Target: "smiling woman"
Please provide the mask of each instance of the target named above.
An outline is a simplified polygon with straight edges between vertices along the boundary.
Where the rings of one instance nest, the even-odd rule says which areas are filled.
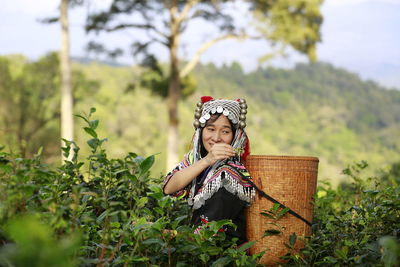
[[[238,244],[246,243],[246,236],[244,208],[249,206],[256,193],[250,181],[251,177],[242,163],[249,153],[249,142],[244,129],[247,110],[247,105],[245,99],[231,100],[215,100],[210,97],[202,97],[197,106],[194,125],[196,129],[193,139],[192,148],[185,156],[183,161],[174,168],[166,177],[164,183],[164,193],[176,196],[182,196],[186,197],[193,210],[191,223],[200,227],[210,221],[229,219],[236,225],[238,229],[228,228],[224,229],[228,239],[238,238]]]
[[[205,127],[202,132],[202,141],[204,149],[208,154],[214,145],[219,144],[228,144],[228,145],[232,142],[233,136],[233,127],[229,120],[223,115],[219,114],[217,115],[212,115],[210,119],[207,122]],[[230,146],[221,146],[225,147],[229,150]],[[228,152],[224,150],[223,150],[220,152]],[[229,154],[227,153],[224,154],[229,156]]]

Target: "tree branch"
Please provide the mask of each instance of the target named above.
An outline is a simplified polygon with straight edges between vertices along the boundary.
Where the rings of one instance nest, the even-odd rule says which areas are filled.
[[[221,36],[215,39],[209,41],[203,44],[203,46],[199,49],[197,51],[192,58],[184,67],[180,73],[180,78],[183,78],[190,73],[193,69],[198,63],[202,54],[205,52],[212,46],[218,42],[229,39],[257,39],[260,37],[253,37],[246,34],[239,34],[241,35],[235,34],[226,34],[228,35]]]
[[[154,36],[152,36],[149,34],[148,33],[148,38],[149,38],[151,42],[158,43],[164,45],[166,47],[168,47],[168,42],[164,40],[162,40]]]
[[[165,38],[169,37],[168,36],[162,32],[155,28],[155,26],[150,24],[134,24],[124,23],[113,27],[105,28],[104,28],[107,32],[111,32],[116,31],[121,29],[130,28],[137,28],[151,30]]]
[[[199,0],[191,0],[193,1],[188,1],[188,2],[184,7],[177,19],[177,23],[179,24],[187,18],[189,12],[193,7],[194,5],[198,4]]]

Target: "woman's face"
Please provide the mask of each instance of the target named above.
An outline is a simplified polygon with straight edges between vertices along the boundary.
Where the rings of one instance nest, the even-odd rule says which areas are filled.
[[[231,144],[233,137],[233,133],[230,122],[229,122],[228,118],[221,114],[214,122],[207,123],[202,133],[202,142],[206,151],[209,152],[211,148],[214,144],[219,143]]]

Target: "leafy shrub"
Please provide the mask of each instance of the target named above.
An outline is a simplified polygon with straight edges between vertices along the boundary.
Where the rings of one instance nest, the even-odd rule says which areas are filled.
[[[56,240],[53,236],[52,229],[38,220],[34,215],[18,217],[12,219],[6,226],[5,229],[7,233],[16,243],[9,243],[3,246],[0,251],[0,266],[61,266],[65,267],[76,266],[76,259],[73,257],[79,247],[80,239],[77,234],[64,237],[60,240]]]
[[[392,170],[377,177],[365,179],[360,178],[362,171],[369,165],[364,161],[348,168],[343,171],[348,177],[350,182],[342,184],[336,191],[327,183],[318,187],[318,197],[316,201],[315,223],[313,227],[313,233],[307,245],[302,251],[304,258],[297,255],[290,255],[286,258],[291,260],[289,265],[310,266],[398,266],[400,262],[400,189],[393,174],[399,174],[399,164],[394,164]]]
[[[226,240],[225,234],[218,231],[222,226],[233,224],[225,220],[211,223],[200,230],[200,234],[194,234],[194,229],[188,225],[190,211],[183,199],[176,199],[164,195],[160,186],[161,178],[150,178],[149,171],[154,162],[154,156],[143,158],[132,152],[122,159],[110,159],[102,146],[106,139],[100,139],[96,131],[99,122],[90,118],[96,109],[91,109],[90,114],[83,116],[79,115],[86,123],[85,131],[91,138],[86,142],[92,151],[85,162],[79,161],[79,147],[73,142],[65,140],[64,154],[68,159],[71,149],[75,152],[71,160],[66,160],[62,166],[53,168],[41,162],[40,152],[30,159],[21,158],[0,151],[0,227],[1,261],[10,266],[22,266],[36,255],[45,255],[36,259],[38,266],[50,266],[59,260],[70,266],[76,262],[81,266],[97,265],[102,266],[223,266],[229,264],[236,266],[255,266],[258,256],[248,256],[245,249],[252,244],[237,249],[235,242]],[[36,217],[31,223],[28,219],[18,219],[20,215]],[[37,241],[40,241],[34,250],[26,249]],[[27,227],[28,231],[18,232],[15,227]],[[81,244],[76,245],[77,236],[81,236]],[[67,249],[72,253],[60,253],[62,248]]]
[[[193,227],[189,226],[190,210],[182,199],[165,196],[160,186],[162,177],[150,177],[149,172],[155,160],[154,156],[143,158],[132,152],[120,159],[109,159],[103,145],[106,139],[100,139],[96,131],[99,121],[91,119],[94,109],[87,115],[81,117],[86,123],[85,131],[90,137],[87,143],[92,152],[84,162],[79,160],[79,147],[73,142],[65,141],[64,153],[68,158],[71,147],[75,154],[60,167],[52,167],[42,163],[40,152],[31,158],[23,158],[0,151],[0,265],[9,266],[94,266],[256,266],[260,255],[247,256],[245,251],[255,242],[250,242],[238,248],[234,241],[225,240],[225,233],[218,231],[223,226],[235,226],[228,220],[212,222],[195,234]],[[283,257],[289,266],[398,266],[400,251],[400,193],[399,182],[400,164],[394,164],[391,170],[383,173],[377,178],[362,179],[362,172],[367,166],[365,161],[343,170],[350,180],[334,190],[328,183],[319,185],[313,229],[313,234],[300,254],[292,251]],[[270,212],[265,211],[265,215],[279,217],[286,216],[287,210],[280,210],[275,206]],[[292,234],[287,242],[288,248],[293,248],[297,237]],[[267,230],[264,238],[280,233]]]

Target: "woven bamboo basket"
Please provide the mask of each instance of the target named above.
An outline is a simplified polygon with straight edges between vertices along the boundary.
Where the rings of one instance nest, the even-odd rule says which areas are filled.
[[[246,163],[247,168],[253,178],[256,185],[267,194],[287,207],[291,209],[311,223],[313,216],[313,199],[316,189],[318,166],[319,158],[312,157],[252,155],[247,158]],[[251,255],[263,251],[267,251],[261,259],[261,264],[269,266],[273,266],[283,262],[279,257],[287,254],[290,250],[284,245],[289,242],[289,236],[295,232],[297,236],[297,240],[295,246],[295,251],[299,251],[304,245],[304,237],[311,235],[311,227],[301,220],[288,213],[276,222],[281,230],[283,229],[282,234],[279,235],[263,237],[265,230],[270,229],[279,229],[275,225],[267,224],[275,221],[259,214],[261,211],[268,210],[274,206],[273,202],[264,198],[257,194],[254,202],[246,211],[246,221],[247,227],[246,232],[248,241],[258,240],[250,249]]]

